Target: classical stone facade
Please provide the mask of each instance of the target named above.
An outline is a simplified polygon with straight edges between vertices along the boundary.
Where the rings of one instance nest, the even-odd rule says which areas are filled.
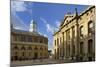
[[[29,60],[42,59],[48,58],[48,38],[44,36],[39,34],[38,32],[34,31],[33,32],[25,31],[21,30],[11,29],[11,61],[25,61]]]
[[[96,18],[95,13],[95,6],[92,6],[90,7],[86,10],[80,14],[78,14],[77,9],[77,8],[75,9],[76,13],[72,15],[71,14],[65,15],[64,20],[60,26],[59,30],[56,32],[55,32],[53,36],[54,36],[54,40],[53,42],[54,46],[53,50],[54,54],[54,58],[57,59],[75,60],[78,61],[90,61],[95,60],[95,19],[96,21],[95,16]]]

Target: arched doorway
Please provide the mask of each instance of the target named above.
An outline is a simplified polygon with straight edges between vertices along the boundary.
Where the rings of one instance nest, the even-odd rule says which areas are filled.
[[[83,48],[84,44],[82,41],[80,44],[80,53],[81,57],[80,55],[80,61],[84,60],[83,59],[83,57],[84,51],[83,53],[84,49],[84,46]]]
[[[36,51],[34,54],[34,59],[38,59],[38,53]]]
[[[14,56],[15,61],[18,60],[18,56]]]
[[[93,40],[91,39],[89,40],[88,41],[88,53],[89,55],[88,60],[91,61],[92,61],[92,57],[91,54],[92,56],[93,46]]]

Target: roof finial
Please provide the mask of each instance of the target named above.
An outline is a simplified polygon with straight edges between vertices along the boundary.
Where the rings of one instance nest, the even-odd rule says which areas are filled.
[[[75,8],[76,16],[78,16],[77,8]]]

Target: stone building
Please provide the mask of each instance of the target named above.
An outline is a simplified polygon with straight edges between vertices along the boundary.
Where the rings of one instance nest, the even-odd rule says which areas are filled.
[[[39,34],[36,30],[36,25],[34,21],[32,19],[30,26],[31,30],[29,31],[18,30],[11,28],[11,61],[25,61],[29,60],[42,59],[48,58],[48,38],[44,36]]]
[[[79,13],[78,15],[77,8],[75,8],[75,14],[71,15],[73,14],[69,14],[65,15],[64,20],[61,24],[58,31],[54,33],[54,40],[53,42],[54,46],[53,50],[54,54],[54,58],[57,59],[73,60],[80,61],[91,61],[95,60],[95,19],[96,21],[95,16],[96,18],[95,11],[95,6],[90,6],[87,10],[83,11],[80,15]]]

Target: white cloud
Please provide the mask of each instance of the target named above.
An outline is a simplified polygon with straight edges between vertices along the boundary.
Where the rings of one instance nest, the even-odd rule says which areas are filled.
[[[26,6],[27,6],[24,1],[11,1],[11,11],[18,11],[16,12],[26,11],[27,10]]]
[[[45,37],[49,37],[47,35],[40,32],[39,33],[39,34],[44,36]]]
[[[44,18],[40,17],[40,20],[44,21],[42,22],[46,24],[47,24],[47,22]]]
[[[42,23],[45,23],[46,24],[47,32],[53,34],[54,32],[54,27],[49,24],[48,23],[45,19],[40,17],[40,20],[44,22]]]
[[[47,30],[47,31],[52,33],[53,35],[53,28],[50,24],[46,24]]]
[[[46,24],[47,32],[54,34],[54,32],[58,31],[59,29],[60,23],[61,25],[60,21],[55,21],[55,25],[57,25],[55,27],[50,25],[49,23],[48,25],[48,23],[44,18],[40,17],[40,20],[44,22],[42,23],[45,23]]]
[[[55,22],[57,27],[58,29],[61,23],[58,21]]]
[[[45,37],[49,37],[45,34],[44,35]]]
[[[13,27],[16,29],[24,30],[28,30],[28,26],[17,16],[15,12],[11,12],[11,21],[10,19],[11,23],[12,25],[13,23]]]
[[[28,26],[21,20],[23,19],[20,19],[18,15],[17,16],[16,12],[20,12],[25,11],[27,10],[26,5],[23,1],[11,1],[11,24],[13,24],[13,27],[16,29],[24,30],[28,30]]]

